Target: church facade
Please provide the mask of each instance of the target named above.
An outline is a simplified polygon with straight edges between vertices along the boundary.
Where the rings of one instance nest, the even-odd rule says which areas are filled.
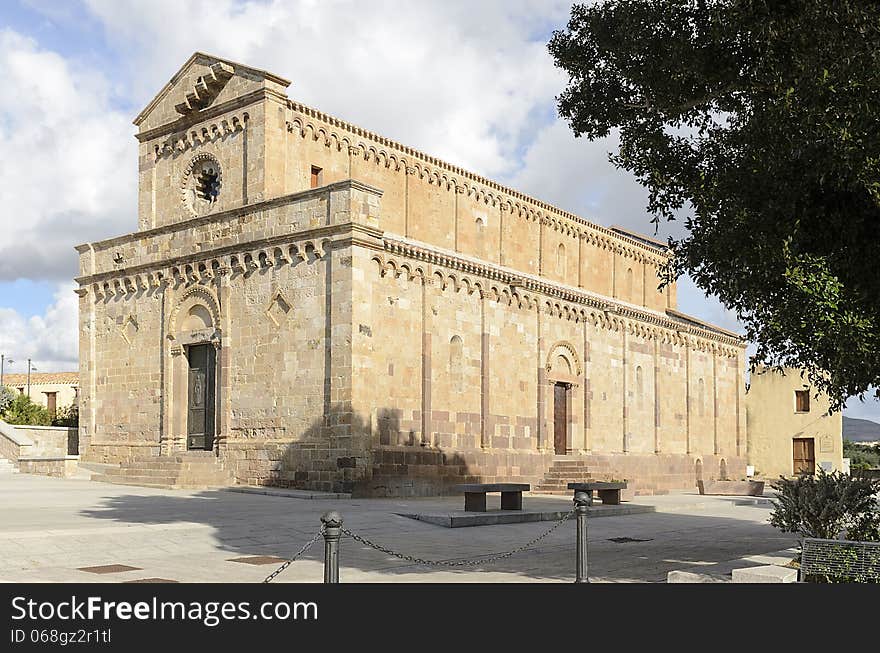
[[[658,291],[657,270],[668,254],[662,243],[619,229],[603,227],[290,99],[285,78],[196,52],[135,120],[139,145],[138,232],[80,246],[80,450],[84,460],[119,462],[209,450],[237,482],[386,496],[440,495],[459,482],[546,482],[554,467],[575,462],[593,478],[626,479],[637,494],[693,487],[697,477],[741,476],[745,470],[744,344],[737,335],[678,313],[674,285]]]

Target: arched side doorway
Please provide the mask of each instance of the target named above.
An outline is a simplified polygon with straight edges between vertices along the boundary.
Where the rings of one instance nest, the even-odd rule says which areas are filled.
[[[552,415],[553,450],[556,455],[564,455],[573,452],[573,417],[572,413],[573,405],[572,396],[573,392],[579,385],[580,378],[582,373],[580,363],[572,346],[567,343],[557,343],[550,351],[546,366],[548,383],[553,387]]]
[[[202,286],[193,286],[183,293],[170,317],[168,335],[170,354],[168,388],[169,434],[165,449],[171,452],[185,450],[212,450],[215,445],[218,422],[219,389],[218,382],[218,355],[221,342],[220,331],[217,327],[220,320],[218,303],[212,291]]]

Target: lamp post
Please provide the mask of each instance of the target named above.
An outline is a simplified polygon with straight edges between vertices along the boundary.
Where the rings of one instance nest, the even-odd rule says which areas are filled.
[[[31,360],[32,359],[28,358],[28,362],[27,385],[27,395],[29,400],[31,397],[31,371],[38,371],[36,367],[32,365]]]
[[[11,364],[15,363],[13,359],[6,359],[4,354],[0,354],[0,388],[2,388],[3,384],[4,366],[6,363]]]

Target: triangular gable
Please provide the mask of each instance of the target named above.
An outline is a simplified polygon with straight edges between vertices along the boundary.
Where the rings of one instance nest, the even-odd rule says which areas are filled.
[[[158,124],[163,124],[179,117],[193,113],[208,107],[220,97],[234,76],[244,77],[253,86],[261,86],[267,81],[286,89],[291,82],[269,72],[201,52],[195,52],[132,122],[143,130],[157,126],[157,121],[147,119],[160,108],[164,109],[158,117]]]

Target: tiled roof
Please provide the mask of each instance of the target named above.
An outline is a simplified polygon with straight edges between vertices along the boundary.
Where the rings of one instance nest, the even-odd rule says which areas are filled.
[[[37,372],[32,372],[30,376],[31,385],[52,384],[57,384],[78,385],[79,381],[79,372],[53,372],[49,373]],[[27,373],[4,373],[3,378],[4,385],[15,386],[27,385]]]

